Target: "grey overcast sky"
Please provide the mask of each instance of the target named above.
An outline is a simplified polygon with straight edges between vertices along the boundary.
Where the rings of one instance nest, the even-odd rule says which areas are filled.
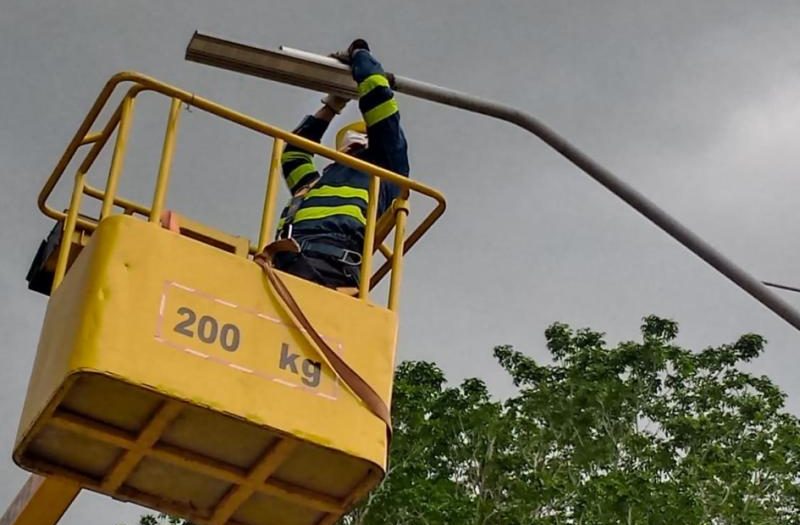
[[[502,101],[532,112],[759,278],[799,285],[800,267],[800,146],[800,1],[616,1],[462,0],[214,1],[0,0],[0,224],[0,341],[0,507],[5,508],[27,475],[11,463],[11,449],[47,300],[27,290],[24,275],[38,243],[52,225],[35,209],[36,194],[105,81],[119,70],[138,70],[288,129],[317,106],[318,94],[183,61],[185,46],[194,29],[264,47],[286,45],[324,53],[345,47],[354,36],[365,36],[388,70]],[[447,215],[409,257],[402,300],[399,358],[436,360],[452,381],[479,375],[502,397],[512,388],[490,356],[494,344],[512,344],[529,355],[546,360],[543,331],[553,320],[604,330],[610,343],[637,337],[641,317],[652,312],[681,322],[680,344],[694,348],[729,342],[747,331],[765,335],[769,349],[751,368],[774,378],[788,394],[787,408],[800,413],[797,355],[800,334],[532,136],[501,122],[398,96],[411,148],[412,176],[443,190],[450,200]],[[228,231],[251,236],[256,232],[266,154],[256,136],[217,124],[196,111],[184,114],[169,206]],[[151,148],[161,142],[165,107],[148,112],[144,99],[139,105],[122,189],[127,195],[148,200],[155,167]],[[62,520],[65,525],[133,525],[142,509],[85,493]],[[784,298],[800,308],[800,294]]]

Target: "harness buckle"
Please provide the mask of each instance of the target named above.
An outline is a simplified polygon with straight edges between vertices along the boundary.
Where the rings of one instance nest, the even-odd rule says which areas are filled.
[[[343,255],[339,258],[339,262],[349,265],[356,266],[360,265],[362,261],[362,254],[358,252],[351,250],[346,249],[342,249]]]
[[[284,225],[279,232],[276,240],[291,239],[292,237],[293,226],[290,222],[290,224]]]
[[[307,240],[300,242],[300,247],[301,253],[306,252],[310,254],[316,254],[324,257],[331,261],[350,266],[359,266],[362,261],[361,253],[356,251],[343,248],[327,242]]]

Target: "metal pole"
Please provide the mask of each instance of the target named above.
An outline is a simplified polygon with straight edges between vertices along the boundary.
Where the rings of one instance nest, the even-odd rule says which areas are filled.
[[[588,156],[533,116],[512,107],[485,100],[443,87],[394,75],[394,87],[397,92],[492,117],[512,123],[534,134],[594,179],[612,192],[764,305],[800,331],[800,314],[794,308],[764,286],[763,284],[671,216],[649,199]]]

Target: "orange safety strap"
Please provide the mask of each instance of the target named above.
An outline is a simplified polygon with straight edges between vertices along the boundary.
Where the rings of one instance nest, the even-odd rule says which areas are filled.
[[[307,334],[336,373],[359,399],[365,404],[370,411],[385,423],[387,434],[387,441],[391,442],[392,429],[390,412],[389,408],[373,388],[334,351],[324,340],[307,318],[291,293],[264,256],[255,256],[254,261],[262,267],[272,287],[299,326],[295,326]]]

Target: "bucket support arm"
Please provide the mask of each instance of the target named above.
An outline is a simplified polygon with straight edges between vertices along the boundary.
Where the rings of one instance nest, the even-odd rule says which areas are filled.
[[[74,482],[60,478],[31,475],[0,519],[0,525],[55,525],[76,497],[80,491],[80,485]]]

